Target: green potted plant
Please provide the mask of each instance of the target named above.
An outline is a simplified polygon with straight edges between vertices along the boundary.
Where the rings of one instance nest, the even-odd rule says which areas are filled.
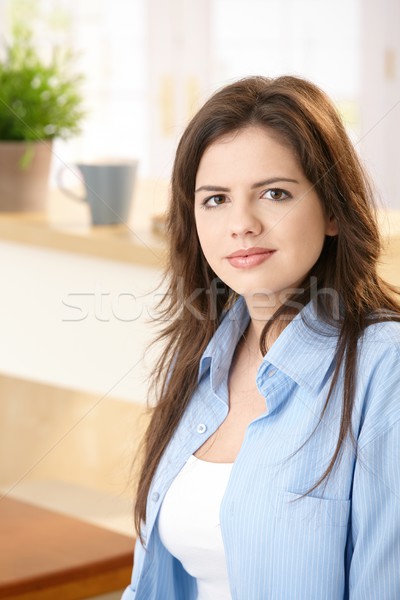
[[[43,210],[45,206],[53,139],[58,138],[66,139],[78,133],[84,114],[82,97],[80,91],[82,76],[72,73],[73,54],[54,48],[50,59],[46,61],[40,55],[34,44],[32,32],[23,25],[18,24],[13,27],[12,42],[4,49],[3,56],[0,60],[0,211]]]

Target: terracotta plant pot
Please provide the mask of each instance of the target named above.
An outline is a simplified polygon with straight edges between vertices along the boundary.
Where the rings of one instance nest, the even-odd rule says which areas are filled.
[[[15,212],[25,211],[30,212],[44,211],[46,207],[49,174],[52,151],[52,141],[34,142],[26,142],[0,141],[0,211]],[[25,158],[30,158],[27,166],[21,166]]]

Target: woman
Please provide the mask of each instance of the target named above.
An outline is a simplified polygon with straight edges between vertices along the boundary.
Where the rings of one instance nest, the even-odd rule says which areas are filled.
[[[172,200],[168,217],[170,245],[169,287],[163,316],[169,321],[161,336],[166,346],[155,373],[159,396],[147,434],[136,505],[136,519],[139,532],[132,581],[123,600],[262,600],[400,599],[400,340],[399,307],[393,291],[376,275],[380,244],[368,182],[337,113],[324,93],[312,84],[297,77],[264,78],[255,76],[233,83],[215,94],[190,122],[178,146],[172,181]]]

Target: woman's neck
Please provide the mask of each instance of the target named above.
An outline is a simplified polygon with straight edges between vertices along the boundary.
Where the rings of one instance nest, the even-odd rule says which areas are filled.
[[[257,347],[259,350],[262,332],[267,323],[272,319],[276,308],[273,311],[259,306],[250,306],[246,299],[247,308],[250,314],[250,322],[246,331],[245,337],[246,339],[246,345],[254,351]],[[268,331],[265,344],[268,349],[270,348],[293,318],[294,314],[284,314],[274,320]]]

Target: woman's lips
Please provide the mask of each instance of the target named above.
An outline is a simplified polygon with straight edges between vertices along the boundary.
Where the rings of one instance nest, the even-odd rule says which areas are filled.
[[[227,256],[227,259],[232,266],[236,268],[249,268],[260,265],[265,261],[271,257],[275,250],[271,249],[259,248],[250,248],[237,251]]]

